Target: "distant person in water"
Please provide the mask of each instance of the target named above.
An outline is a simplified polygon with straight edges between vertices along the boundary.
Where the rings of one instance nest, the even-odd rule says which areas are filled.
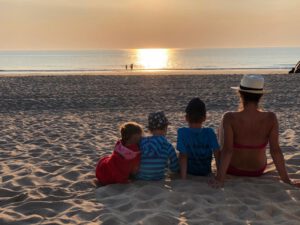
[[[130,69],[133,70],[134,66],[133,64],[130,64]]]
[[[126,63],[125,68],[127,71],[128,69],[128,65]]]
[[[139,143],[142,137],[143,132],[142,127],[138,124],[134,122],[129,122],[122,125],[120,130],[121,134],[121,140],[117,141],[113,153],[109,156],[104,157],[100,159],[96,167],[96,176],[99,182],[103,185],[118,183],[128,183],[131,176],[137,173],[139,167],[140,159]]]
[[[289,184],[292,184],[285,166],[285,162],[279,143],[279,130],[278,121],[275,113],[271,112],[264,112],[259,106],[260,100],[264,94],[269,92],[264,89],[264,77],[257,75],[245,75],[241,81],[240,86],[231,88],[238,91],[241,102],[241,109],[237,112],[229,112],[224,115],[220,129],[220,142],[222,146],[220,163],[217,175],[215,179],[210,182],[211,186],[216,187],[221,187],[224,185],[226,174],[238,176],[257,177],[263,175],[267,166],[267,161],[266,152],[268,143],[270,147],[270,152],[277,170],[282,181]]]

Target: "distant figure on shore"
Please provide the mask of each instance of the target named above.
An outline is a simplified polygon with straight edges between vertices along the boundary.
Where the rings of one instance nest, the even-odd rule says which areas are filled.
[[[130,69],[133,70],[134,65],[132,64],[130,64]]]
[[[128,65],[126,63],[125,68],[127,71],[128,69]]]
[[[293,69],[292,67],[292,70],[289,71],[289,74],[298,73],[300,73],[300,60]]]

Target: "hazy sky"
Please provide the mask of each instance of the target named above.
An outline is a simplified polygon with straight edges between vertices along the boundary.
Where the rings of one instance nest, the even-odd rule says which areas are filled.
[[[126,48],[171,47],[175,48],[206,47],[252,47],[275,46],[300,46],[300,16],[299,12],[300,6],[300,0],[0,0],[0,50],[21,49],[89,49],[114,48]]]

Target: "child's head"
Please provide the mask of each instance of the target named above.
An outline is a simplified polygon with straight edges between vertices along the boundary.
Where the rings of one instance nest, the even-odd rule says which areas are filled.
[[[133,122],[128,122],[121,125],[120,130],[121,134],[122,142],[124,145],[129,144],[138,144],[142,136],[143,132],[142,126],[137,123]]]
[[[189,125],[194,124],[202,124],[206,119],[206,107],[204,102],[198,98],[193,98],[188,104],[185,111],[186,113],[186,119],[189,124]]]
[[[148,117],[148,128],[152,134],[157,135],[166,135],[169,122],[164,113],[165,112],[159,111],[161,112],[150,113]]]

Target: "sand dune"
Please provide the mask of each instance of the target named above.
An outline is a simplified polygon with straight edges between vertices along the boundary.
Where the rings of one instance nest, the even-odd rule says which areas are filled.
[[[117,127],[124,121],[134,120],[145,125],[149,111],[164,110],[172,123],[168,135],[169,139],[175,144],[177,128],[185,125],[183,110],[190,97],[199,96],[206,101],[209,112],[207,125],[217,129],[222,115],[225,111],[236,109],[238,98],[228,87],[238,84],[241,76],[182,76],[178,75],[164,76],[128,76],[124,76],[26,77],[0,77],[0,224],[163,224],[299,224],[300,218],[299,190],[278,182],[274,166],[269,156],[269,174],[259,179],[231,178],[224,190],[213,190],[206,185],[207,179],[192,177],[187,181],[181,181],[175,177],[161,182],[137,182],[127,185],[114,185],[102,187],[95,182],[94,167],[99,157],[109,153],[118,137]],[[280,75],[266,76],[266,82],[274,92],[266,97],[264,106],[266,110],[273,110],[278,112],[282,145],[289,171],[293,178],[300,179],[300,76]]]

